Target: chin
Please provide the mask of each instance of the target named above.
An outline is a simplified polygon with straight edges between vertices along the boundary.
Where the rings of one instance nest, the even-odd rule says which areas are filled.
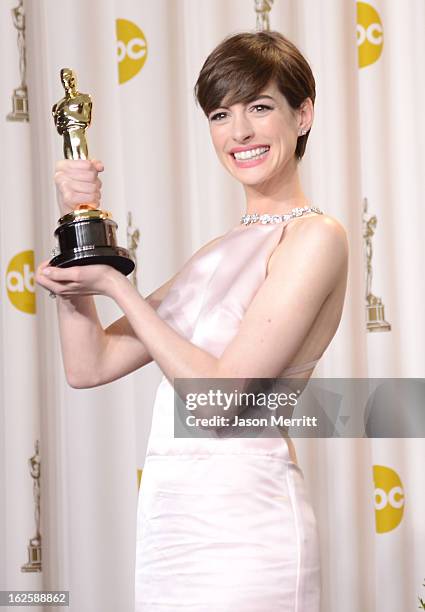
[[[259,186],[267,183],[273,177],[271,173],[250,173],[246,172],[245,174],[239,173],[234,173],[233,171],[232,175],[237,181],[244,185],[249,186]]]
[[[238,182],[245,186],[252,187],[260,186],[266,184],[267,181],[265,179],[261,180],[253,180],[255,179],[250,180],[238,178]]]

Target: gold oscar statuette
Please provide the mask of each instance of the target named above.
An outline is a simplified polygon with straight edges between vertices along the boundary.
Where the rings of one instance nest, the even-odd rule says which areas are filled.
[[[21,566],[21,572],[42,572],[42,540],[40,532],[40,485],[41,465],[39,449],[39,441],[36,439],[35,446],[35,453],[29,460],[30,474],[33,481],[34,509],[35,524],[36,532],[34,537],[30,539],[27,549],[28,549],[28,562]]]
[[[385,320],[384,305],[381,298],[372,293],[372,276],[373,272],[372,265],[372,257],[373,253],[372,244],[372,239],[374,235],[377,224],[377,219],[376,214],[367,219],[366,215],[368,211],[368,200],[364,197],[363,206],[363,235],[366,257],[366,289],[365,293],[366,303],[366,326],[368,332],[387,331],[391,331],[391,325]]]
[[[100,264],[110,265],[125,275],[131,274],[135,265],[127,249],[117,246],[116,234],[117,224],[113,221],[110,213],[97,208],[95,204],[89,202],[80,205],[74,210],[60,218],[54,234],[57,239],[58,246],[54,250],[55,257],[49,262],[51,266],[64,267],[69,267],[77,265]],[[53,106],[52,112],[57,131],[63,138],[64,158],[69,159],[89,159],[85,130],[91,124],[92,104],[91,96],[78,91],[75,72],[68,68],[63,68],[60,74],[65,93],[64,97]]]
[[[254,6],[257,17],[256,20],[256,31],[270,31],[270,19],[269,14],[272,8],[274,0],[254,0]]]
[[[18,5],[11,10],[12,14],[13,24],[17,31],[17,41],[19,56],[20,85],[13,90],[12,101],[12,111],[5,117],[9,121],[29,121],[28,100],[28,94],[26,82],[26,53],[25,30],[25,12],[23,4],[23,0],[19,0]]]
[[[140,232],[138,228],[133,228],[132,221],[132,215],[131,211],[127,211],[127,247],[131,257],[133,259],[135,266],[132,277],[132,281],[137,290],[137,269],[138,265],[137,256],[137,249],[139,244],[140,238]]]

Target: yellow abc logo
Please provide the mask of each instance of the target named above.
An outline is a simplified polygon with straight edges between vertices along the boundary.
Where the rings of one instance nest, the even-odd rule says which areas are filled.
[[[383,533],[388,532],[396,528],[402,520],[404,508],[404,492],[401,480],[397,473],[390,468],[380,465],[375,465],[373,468],[373,474],[375,489],[374,493],[375,503],[375,511],[376,529],[377,533]]]
[[[123,19],[116,19],[117,48],[119,79],[120,84],[124,83],[136,75],[142,69],[147,57],[147,42],[143,31],[133,22]]]
[[[382,53],[383,43],[383,27],[378,13],[371,5],[364,2],[357,2],[357,33],[358,59],[360,68],[367,66],[377,61]]]
[[[8,296],[11,302],[17,309],[27,313],[34,314],[36,310],[34,272],[34,250],[28,250],[16,254],[10,261],[6,273],[6,284]]]

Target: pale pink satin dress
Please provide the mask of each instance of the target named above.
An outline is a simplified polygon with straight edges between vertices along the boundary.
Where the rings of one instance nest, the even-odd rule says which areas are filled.
[[[171,384],[164,376],[157,391],[153,412],[153,418],[139,495],[137,526],[135,612],[320,612],[320,565],[317,526],[301,468],[291,460],[287,444],[283,438],[173,439],[174,396]],[[284,234],[286,222],[278,224],[239,226],[231,230],[205,253],[192,257],[183,268],[157,312],[168,324],[193,343],[218,357],[235,335],[245,311],[265,278],[268,258]],[[292,375],[305,370],[317,362],[311,362],[285,372]]]

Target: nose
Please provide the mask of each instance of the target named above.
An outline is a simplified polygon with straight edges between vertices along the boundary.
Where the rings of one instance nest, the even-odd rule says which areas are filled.
[[[254,130],[253,126],[251,122],[244,112],[235,112],[233,116],[232,127],[232,137],[235,142],[240,143],[245,143],[249,141],[254,135]]]

